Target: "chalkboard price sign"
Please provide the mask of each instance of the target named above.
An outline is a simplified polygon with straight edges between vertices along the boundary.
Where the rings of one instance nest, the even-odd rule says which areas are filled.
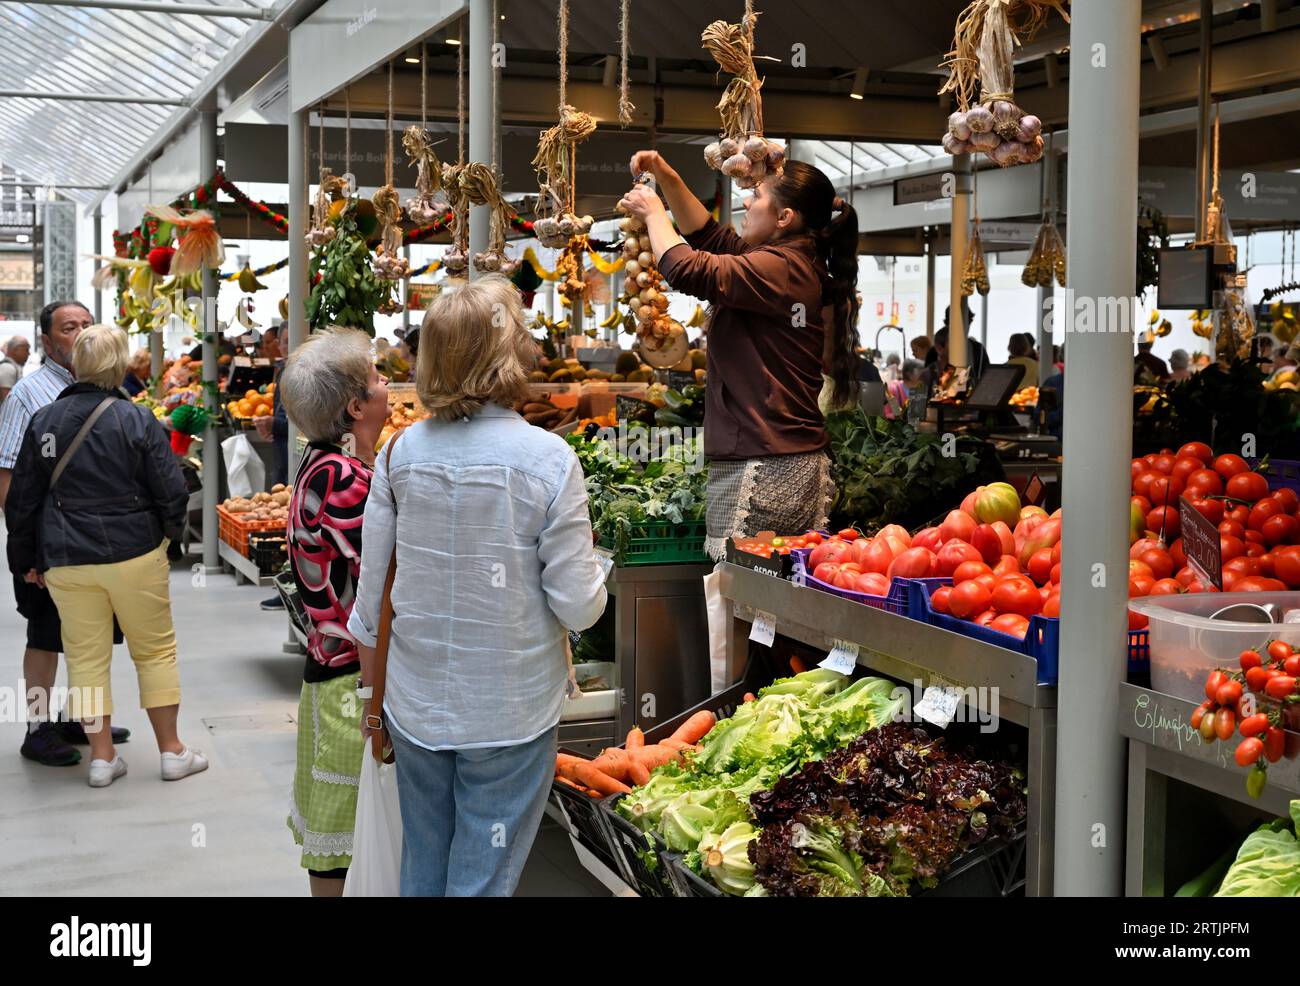
[[[1046,489],[1045,485],[1036,471],[1031,476],[1025,487],[1024,494],[1024,499],[1027,505],[1041,506]]]
[[[692,385],[696,382],[695,377],[693,372],[676,371],[669,371],[668,376],[668,386],[672,389],[680,393],[688,386]]]
[[[1219,530],[1216,525],[1193,507],[1186,497],[1179,496],[1179,514],[1184,552],[1189,564],[1202,582],[1221,590],[1223,586],[1222,577],[1222,554]]]

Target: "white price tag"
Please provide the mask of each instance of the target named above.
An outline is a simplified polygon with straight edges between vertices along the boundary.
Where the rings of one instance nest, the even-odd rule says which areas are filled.
[[[834,670],[846,675],[852,674],[856,666],[859,649],[858,644],[837,639],[827,658],[820,662],[819,667]]]
[[[776,618],[770,614],[756,610],[754,616],[749,639],[764,646],[771,647],[774,641],[776,626]]]
[[[594,551],[598,565],[601,567],[602,579],[607,579],[614,565],[613,553],[607,549],[595,546]]]
[[[954,686],[931,684],[925,690],[921,699],[914,708],[915,715],[941,728],[945,728],[954,718],[961,699],[961,690]]]

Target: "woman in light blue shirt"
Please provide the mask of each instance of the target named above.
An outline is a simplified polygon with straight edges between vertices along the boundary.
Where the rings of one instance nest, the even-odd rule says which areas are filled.
[[[511,895],[539,826],[554,771],[558,723],[568,680],[567,629],[582,630],[597,622],[607,602],[602,569],[595,555],[581,465],[563,439],[527,423],[510,408],[526,391],[526,367],[531,348],[517,291],[504,277],[489,277],[442,295],[429,309],[421,329],[416,370],[417,393],[432,417],[405,430],[378,457],[364,517],[365,535],[357,597],[347,628],[360,644],[363,682],[369,679],[388,563],[397,544],[391,629],[383,713],[396,756],[404,839],[401,874],[402,896]]]

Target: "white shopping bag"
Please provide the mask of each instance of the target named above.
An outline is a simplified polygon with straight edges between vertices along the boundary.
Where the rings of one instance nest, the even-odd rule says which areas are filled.
[[[400,869],[403,836],[395,765],[378,763],[367,743],[361,768],[354,830],[352,859],[345,882],[344,897],[395,897],[400,895]],[[370,743],[379,742],[377,738],[372,737]]]
[[[703,577],[704,592],[709,638],[711,694],[717,694],[729,686],[729,669],[727,663],[727,643],[730,630],[727,607],[720,593],[720,562],[713,572]]]
[[[251,497],[254,493],[265,491],[265,466],[245,434],[238,433],[220,443],[227,474],[229,492],[232,497]]]

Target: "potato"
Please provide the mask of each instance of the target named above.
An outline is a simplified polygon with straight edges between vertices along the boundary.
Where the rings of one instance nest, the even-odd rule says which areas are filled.
[[[286,489],[286,485],[281,483],[276,483],[272,488],[270,492],[273,494],[281,492]]]

